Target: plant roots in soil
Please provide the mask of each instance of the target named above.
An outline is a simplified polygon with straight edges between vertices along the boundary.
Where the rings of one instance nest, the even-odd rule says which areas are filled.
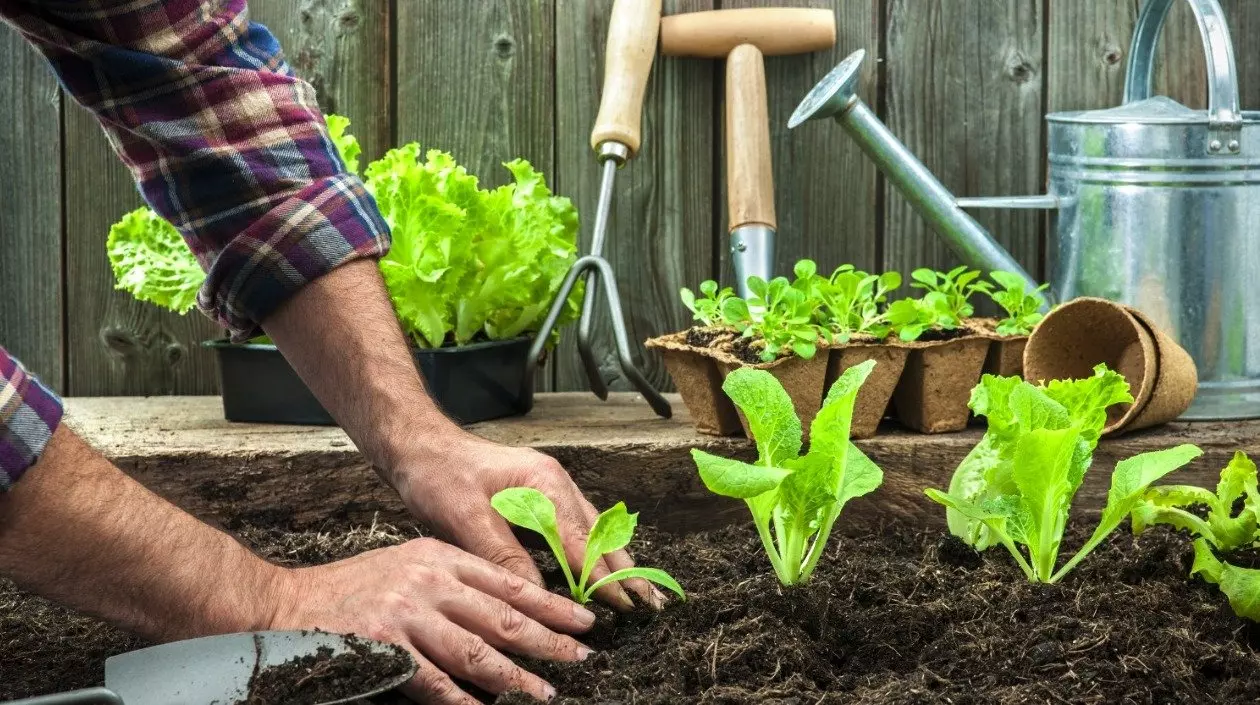
[[[619,614],[600,608],[596,628],[578,637],[597,651],[585,662],[572,664],[521,662],[557,687],[556,705],[639,704],[810,705],[832,703],[867,705],[1067,703],[1077,704],[1240,703],[1260,700],[1260,628],[1235,616],[1218,588],[1188,577],[1190,541],[1161,527],[1133,538],[1125,526],[1059,585],[1029,585],[1001,547],[981,554],[939,532],[887,529],[859,538],[834,537],[811,583],[789,589],[778,584],[751,527],[743,526],[682,538],[643,527],[630,548],[639,562],[668,570],[688,591],[687,602],[672,601],[663,612]],[[117,632],[0,584],[0,653],[4,654],[0,699],[47,693],[100,683],[103,657],[137,646]],[[245,529],[238,533],[265,556],[292,564],[323,562],[412,537],[413,532],[378,528],[309,532]],[[558,594],[566,590],[548,555],[538,554]],[[482,700],[503,705],[530,703],[529,697],[514,694]],[[1078,531],[1065,539],[1065,556],[1086,538]],[[398,695],[372,699],[379,705],[404,703]]]

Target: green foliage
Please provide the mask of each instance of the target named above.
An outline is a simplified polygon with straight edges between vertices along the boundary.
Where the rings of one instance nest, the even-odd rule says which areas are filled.
[[[126,291],[138,300],[149,302],[182,315],[195,307],[197,293],[206,278],[206,274],[176,228],[153,210],[146,207],[131,211],[111,227],[106,243],[106,251],[116,283],[115,289]]]
[[[721,289],[715,280],[705,280],[699,286],[700,294],[699,298],[690,288],[682,288],[680,294],[681,299],[685,306],[692,312],[694,320],[706,327],[710,327],[725,324],[726,320],[723,313],[724,304],[736,297],[733,291],[729,286]]]
[[[814,321],[814,308],[808,295],[800,289],[795,287],[784,277],[777,277],[768,282],[755,275],[747,279],[751,294],[745,307],[727,307],[742,315],[739,319],[733,321],[737,329],[745,336],[763,341],[760,354],[762,361],[769,362],[791,352],[804,359],[813,359],[821,338],[821,331]],[[753,307],[762,311],[758,317],[751,316],[743,317]]]
[[[509,522],[542,535],[559,563],[568,583],[573,599],[583,604],[589,602],[596,590],[609,583],[632,578],[640,578],[657,583],[673,591],[685,600],[685,593],[679,584],[665,572],[658,569],[637,567],[615,571],[593,583],[588,584],[593,567],[603,555],[620,550],[630,543],[637,524],[637,513],[629,513],[622,501],[600,514],[588,537],[580,580],[574,580],[558,529],[555,506],[548,497],[536,489],[525,487],[503,489],[491,498],[492,507]]]
[[[991,291],[991,284],[980,279],[981,272],[964,266],[960,266],[944,273],[925,268],[916,269],[911,274],[912,282],[910,287],[922,289],[928,293],[936,293],[944,296],[947,308],[958,320],[974,315],[974,308],[969,300],[977,293]]]
[[[691,452],[702,480],[710,492],[746,501],[765,550],[779,580],[786,585],[808,582],[826,545],[829,535],[847,500],[873,492],[882,482],[882,471],[848,439],[856,395],[876,364],[869,360],[845,371],[833,384],[811,426],[809,451],[801,456],[803,427],[784,388],[769,372],[747,368],[736,369],[726,379],[722,388],[746,416],[759,456],[754,464],[711,455],[695,448]]]
[[[1257,466],[1245,453],[1237,451],[1226,467],[1222,469],[1215,493],[1197,486],[1173,485],[1151,487],[1131,512],[1134,534],[1140,533],[1151,526],[1161,524],[1188,531],[1194,538],[1194,562],[1190,572],[1217,586],[1227,597],[1236,615],[1260,622],[1260,570],[1237,567],[1217,558],[1216,553],[1227,553],[1260,545],[1260,538],[1257,534],[1257,519],[1260,514],[1260,495],[1257,491]],[[1206,513],[1196,512],[1195,508],[1206,509]]]
[[[881,339],[892,331],[887,312],[883,308],[889,293],[901,287],[902,279],[898,272],[887,272],[881,275],[875,275],[857,269],[851,265],[845,264],[836,269],[828,279],[820,279],[816,286],[816,294],[818,317],[817,323],[830,333],[833,343],[844,344],[859,334]]]
[[[971,303],[971,297],[978,293],[991,291],[990,283],[980,280],[980,271],[961,266],[946,272],[939,272],[926,268],[915,269],[911,274],[911,287],[925,291],[920,299],[903,299],[893,303],[888,309],[888,320],[892,329],[903,341],[915,341],[929,330],[954,330],[962,326],[963,319],[974,315],[974,307]]]
[[[421,347],[437,348],[449,343],[462,346],[482,337],[492,340],[508,339],[537,331],[571,265],[576,261],[578,222],[577,211],[569,199],[551,194],[542,175],[523,159],[504,163],[515,181],[491,191],[480,188],[477,179],[445,152],[430,149],[421,162],[419,144],[412,143],[393,150],[366,168],[366,181],[394,235],[391,251],[379,264],[401,324]],[[578,318],[582,286],[573,289],[550,342],[557,342],[560,327]]]
[[[349,172],[357,175],[359,171],[359,158],[361,154],[361,148],[356,138],[347,132],[351,121],[343,116],[333,114],[325,116],[331,139],[334,143],[339,155]]]
[[[1093,535],[1078,552],[1056,571],[1059,548],[1072,500],[1092,462],[1092,455],[1106,421],[1107,407],[1132,400],[1127,384],[1121,376],[1101,365],[1089,379],[1055,381],[1041,388],[1015,377],[984,376],[971,395],[970,408],[989,422],[985,436],[960,464],[951,480],[949,492],[927,489],[927,496],[946,507],[950,532],[981,551],[999,542],[1006,547],[1031,582],[1057,583],[1108,536],[1141,501],[1148,486],[1202,454],[1192,444],[1139,455],[1119,462],[1113,472],[1108,500]]]
[[[1032,292],[1028,292],[1025,281],[1017,275],[1002,271],[990,272],[990,277],[1000,288],[988,292],[991,297],[1008,315],[998,323],[996,331],[1001,336],[1022,336],[1030,334],[1032,330],[1044,317],[1040,310],[1042,301],[1038,295],[1048,289],[1049,284],[1043,284]]]

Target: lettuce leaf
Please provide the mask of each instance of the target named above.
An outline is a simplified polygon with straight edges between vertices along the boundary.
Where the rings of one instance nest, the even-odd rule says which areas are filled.
[[[435,348],[447,344],[465,345],[479,339],[502,340],[538,331],[570,267],[576,261],[578,217],[571,200],[551,194],[541,173],[521,158],[504,164],[514,182],[492,190],[481,189],[478,180],[444,151],[429,150],[422,161],[417,142],[394,149],[365,169],[365,181],[393,232],[393,247],[381,263],[382,274],[404,329],[423,347]],[[549,343],[558,341],[559,328],[578,318],[583,287],[573,289]]]
[[[116,283],[115,288],[129,293],[137,300],[152,303],[183,316],[196,305],[197,292],[205,281],[206,274],[176,228],[150,208],[145,207],[131,211],[111,227],[106,243],[106,251]]]

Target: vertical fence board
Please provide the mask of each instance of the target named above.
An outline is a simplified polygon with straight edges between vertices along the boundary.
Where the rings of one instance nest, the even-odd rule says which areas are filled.
[[[250,7],[253,19],[267,26],[279,39],[287,59],[297,73],[316,89],[321,111],[343,115],[351,120],[350,130],[360,142],[363,152],[360,162],[360,170],[370,161],[380,157],[389,148],[393,94],[390,43],[390,3],[386,0],[251,0]]]
[[[814,121],[789,131],[787,120],[809,90],[845,57],[859,49],[867,50],[858,94],[873,107],[878,103],[878,69],[880,57],[879,0],[788,0],[775,6],[826,8],[834,11],[837,25],[837,44],[829,50],[806,54],[766,57],[766,72],[777,221],[775,275],[791,276],[793,264],[802,257],[817,261],[820,271],[829,272],[844,262],[873,270],[880,266],[878,255],[877,169],[854,142],[833,120]],[[721,213],[719,246],[724,281],[735,282],[727,238],[729,230],[725,180],[724,102],[718,106],[717,121],[721,155],[715,164],[722,192],[717,205]],[[766,6],[763,0],[722,0],[722,9]],[[719,81],[723,78],[724,62],[719,62]]]
[[[1042,4],[1040,0],[942,0],[930,3],[913,0],[890,0],[888,7],[887,68],[887,121],[890,128],[956,196],[1024,195],[1043,189],[1043,65]],[[949,268],[962,262],[892,186],[888,186],[886,196],[885,266],[907,273],[917,267]],[[1042,215],[1034,211],[973,211],[973,215],[1036,277],[1041,270]]]
[[[0,174],[8,175],[0,181],[0,338],[0,343],[41,379],[58,391],[64,391],[62,332],[63,316],[61,232],[62,215],[59,128],[59,92],[54,77],[40,56],[13,29],[0,26],[0,103],[7,117],[0,119]]]
[[[659,356],[641,348],[644,339],[685,326],[688,315],[678,299],[678,289],[714,276],[713,225],[714,132],[713,63],[658,57],[653,66],[644,105],[641,152],[616,176],[616,188],[604,254],[616,273],[630,344],[647,379],[659,389],[673,388]],[[556,83],[557,186],[578,204],[582,220],[583,248],[589,248],[601,172],[588,142],[600,101],[608,18],[612,0],[558,0]],[[614,389],[630,389],[621,373],[605,303],[598,305],[592,340],[604,380]],[[575,346],[575,327],[567,332],[554,357],[559,390],[585,390],[589,387]],[[711,0],[664,0],[663,13],[668,14],[714,9]]]

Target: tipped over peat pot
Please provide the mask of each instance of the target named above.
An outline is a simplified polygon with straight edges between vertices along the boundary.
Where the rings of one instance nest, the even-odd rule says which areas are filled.
[[[533,407],[533,390],[522,391],[531,337],[431,349],[412,347],[412,356],[431,396],[444,412],[462,425],[528,413]],[[312,425],[337,425],[335,421],[302,380],[275,345],[255,343],[234,344],[223,339],[202,343],[216,351],[225,419],[234,422],[270,423]]]

